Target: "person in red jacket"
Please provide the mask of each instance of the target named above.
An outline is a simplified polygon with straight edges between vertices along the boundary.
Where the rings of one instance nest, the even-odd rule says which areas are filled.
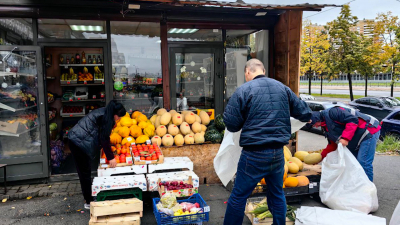
[[[311,122],[307,125],[309,128],[314,127],[320,127],[324,130],[326,138],[328,139],[328,144],[321,154],[323,159],[331,152],[337,150],[337,144],[340,143],[351,151],[363,168],[370,180],[373,181],[373,163],[377,141],[380,135],[380,130],[379,121],[374,118],[374,117],[363,114],[354,110],[340,107],[335,107],[317,112],[313,112]]]

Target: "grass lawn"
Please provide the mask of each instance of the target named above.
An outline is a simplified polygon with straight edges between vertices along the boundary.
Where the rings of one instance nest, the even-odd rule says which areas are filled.
[[[344,94],[324,94],[322,95],[315,93],[310,94],[315,97],[322,97],[337,98],[350,99],[350,95]],[[356,99],[361,98],[366,96],[360,95],[353,95],[354,99]],[[394,97],[396,98],[400,100],[400,97]],[[303,94],[309,94],[307,93],[300,93]]]

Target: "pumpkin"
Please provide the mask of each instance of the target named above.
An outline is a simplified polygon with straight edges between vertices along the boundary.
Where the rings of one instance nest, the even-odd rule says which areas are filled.
[[[263,177],[261,181],[260,180],[261,185],[266,185],[265,179]]]
[[[155,126],[153,124],[149,124],[146,128],[151,128],[154,132],[155,130]]]
[[[285,187],[297,187],[299,183],[298,179],[294,177],[288,177],[284,182]]]
[[[140,127],[142,129],[146,128],[149,124],[145,121],[141,121],[140,123],[139,121],[138,127]]]
[[[298,185],[299,187],[302,186],[306,186],[310,184],[308,183],[310,183],[308,178],[305,176],[298,176],[296,177],[298,181]]]
[[[132,113],[132,119],[137,119],[137,117],[141,114],[143,114],[139,111],[136,111]]]
[[[145,121],[146,122],[148,120],[146,116],[142,114],[138,116],[136,120],[140,123],[140,122]]]
[[[149,127],[146,127],[143,131],[144,135],[148,135],[146,136],[150,137],[154,136],[155,130],[154,132],[154,128],[153,130],[152,128],[148,126]]]
[[[134,126],[131,126],[130,131],[131,136],[135,138],[140,137],[138,136],[142,135],[142,129],[136,125],[132,125]]]
[[[148,139],[149,141],[149,137],[146,135],[142,135],[140,136],[136,139],[136,143],[141,144],[145,143]]]
[[[119,120],[116,124],[117,127],[121,127],[121,124]]]
[[[112,133],[110,136],[110,143],[114,145],[121,143],[122,138],[121,137],[118,133]]]
[[[120,122],[121,126],[125,127],[129,127],[133,125],[132,123],[132,119],[129,117],[127,117],[123,116],[125,117],[121,118]]]
[[[129,143],[130,144],[135,142],[135,139],[133,137],[129,136],[127,137],[126,137],[122,140],[121,144],[124,145],[127,143]]]
[[[132,125],[137,125],[137,121],[134,119],[132,119]]]
[[[304,162],[304,160],[305,156],[309,155],[309,153],[305,151],[297,151],[296,153],[295,151],[294,157],[295,157],[299,159]]]
[[[130,131],[129,127],[124,126],[120,128],[119,127],[119,131],[118,134],[122,137],[124,138],[129,136],[130,132]]]
[[[115,127],[112,131],[112,133],[118,133],[118,132],[120,128],[121,127]]]

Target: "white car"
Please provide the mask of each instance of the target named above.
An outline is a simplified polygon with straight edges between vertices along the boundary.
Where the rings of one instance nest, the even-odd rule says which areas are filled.
[[[315,97],[312,96],[307,94],[300,94],[299,97],[300,99],[305,101],[306,100],[315,100]]]

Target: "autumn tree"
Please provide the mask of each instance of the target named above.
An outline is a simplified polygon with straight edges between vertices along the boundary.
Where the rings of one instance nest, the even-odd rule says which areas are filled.
[[[389,64],[387,72],[392,74],[391,87],[391,95],[393,98],[393,89],[395,81],[399,78],[399,73],[396,69],[397,64],[399,63],[400,57],[400,42],[399,17],[395,16],[390,12],[385,13],[379,13],[376,19],[376,24],[374,32],[378,39],[381,44],[382,51],[380,55],[381,63],[384,64]]]
[[[346,74],[349,84],[350,99],[354,101],[352,86],[352,72],[357,71],[358,64],[362,59],[360,58],[360,54],[356,52],[360,50],[359,46],[361,41],[359,32],[353,32],[350,28],[356,25],[358,21],[357,16],[352,16],[349,5],[344,5],[341,10],[340,15],[333,21],[328,23],[328,28],[329,40],[331,47],[331,55],[330,60],[334,60],[330,63],[335,66],[331,68],[338,73],[340,72]]]
[[[309,94],[311,94],[311,84],[314,74],[321,76],[321,83],[323,74],[325,67],[324,53],[326,52],[329,47],[329,42],[326,34],[321,27],[313,26],[309,20],[303,21],[303,29],[301,51],[301,70],[302,74],[306,74],[309,81]]]

